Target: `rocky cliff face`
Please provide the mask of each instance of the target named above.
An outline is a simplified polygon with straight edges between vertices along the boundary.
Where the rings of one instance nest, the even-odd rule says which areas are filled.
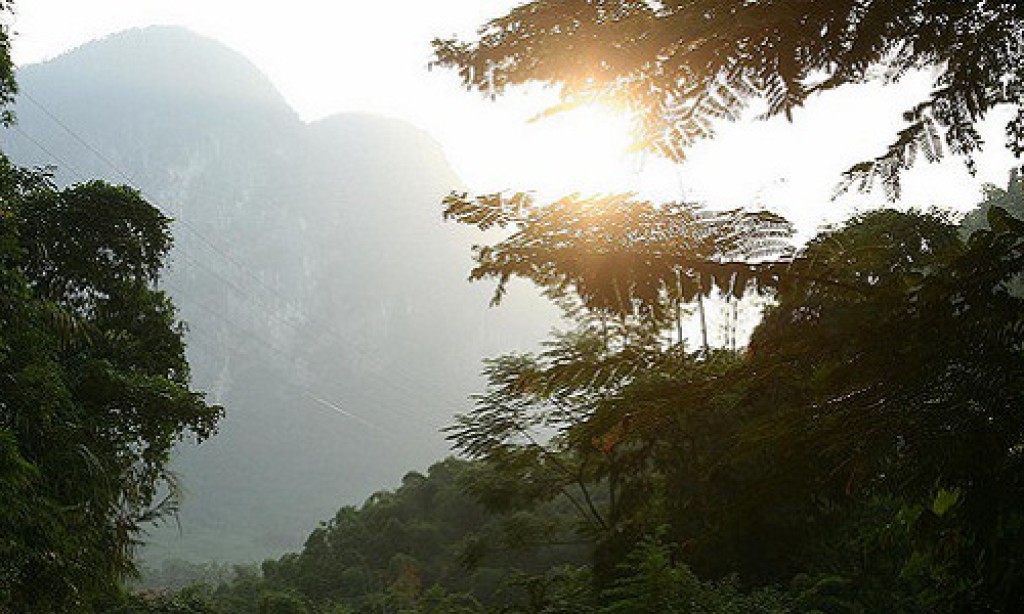
[[[440,223],[440,198],[460,183],[431,136],[402,121],[366,115],[342,115],[304,124],[254,65],[217,43],[181,29],[160,27],[121,33],[20,71],[19,129],[3,133],[3,149],[24,165],[56,165],[59,183],[98,177],[132,184],[173,217],[177,244],[165,282],[189,328],[190,355],[195,383],[228,410],[220,435],[199,447],[182,446],[176,464],[186,492],[180,526],[154,530],[148,558],[174,556],[192,559],[253,560],[299,546],[309,530],[343,503],[357,503],[373,491],[394,484],[407,469],[424,466],[447,452],[439,428],[467,406],[467,396],[480,387],[477,374],[481,357],[532,345],[554,320],[540,300],[519,294],[499,310],[487,310],[489,287],[467,285],[470,235]]]

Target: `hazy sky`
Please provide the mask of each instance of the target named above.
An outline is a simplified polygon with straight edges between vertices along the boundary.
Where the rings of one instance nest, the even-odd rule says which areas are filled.
[[[928,89],[926,74],[895,87],[868,85],[823,95],[810,103],[791,126],[780,120],[727,125],[717,140],[694,149],[690,162],[678,168],[652,158],[626,158],[620,151],[624,141],[622,122],[592,114],[527,124],[526,120],[554,99],[552,90],[519,93],[495,103],[461,89],[453,73],[426,70],[432,37],[470,34],[485,20],[518,3],[513,0],[393,0],[389,2],[298,0],[281,3],[223,0],[19,0],[16,5],[14,53],[18,64],[42,61],[86,41],[127,28],[155,24],[179,24],[220,41],[244,54],[266,73],[304,120],[314,120],[337,112],[363,111],[403,118],[429,131],[441,142],[456,169],[472,190],[534,189],[547,198],[574,191],[631,190],[657,197],[705,200],[721,206],[770,206],[809,226],[823,217],[838,219],[855,207],[878,203],[881,193],[828,202],[840,172],[856,161],[878,154],[901,124],[900,114]],[[978,178],[971,178],[957,161],[922,167],[906,179],[905,202],[918,206],[945,205],[962,209],[977,201],[982,180],[1003,184],[1013,160],[1002,148],[1002,123],[994,120],[983,132],[995,146],[981,158]]]

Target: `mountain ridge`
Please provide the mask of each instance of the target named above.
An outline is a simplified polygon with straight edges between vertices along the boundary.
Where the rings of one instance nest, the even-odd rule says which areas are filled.
[[[188,494],[181,511],[181,536],[173,526],[153,531],[145,557],[153,563],[173,556],[194,560],[251,561],[297,548],[319,520],[445,455],[448,449],[438,429],[468,407],[467,396],[479,388],[479,359],[507,349],[532,347],[554,320],[538,300],[514,297],[500,311],[487,310],[488,288],[464,283],[470,266],[466,232],[442,225],[439,200],[461,184],[433,136],[403,120],[355,113],[304,123],[278,94],[268,94],[252,63],[216,42],[183,29],[159,27],[114,35],[19,72],[24,97],[18,104],[19,128],[5,133],[5,150],[21,165],[62,162],[55,178],[63,184],[98,176],[121,184],[127,179],[173,216],[176,245],[164,282],[188,325],[189,355],[196,384],[228,409],[219,435],[198,447],[182,447],[175,462]],[[216,78],[230,87],[210,82],[214,70],[240,70],[236,79]],[[211,55],[206,71],[188,70]]]

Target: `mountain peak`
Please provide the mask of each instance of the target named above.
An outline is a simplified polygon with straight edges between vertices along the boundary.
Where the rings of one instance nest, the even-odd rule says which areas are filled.
[[[214,40],[180,26],[151,26],[143,28],[127,30],[84,44],[49,61],[25,67],[18,72],[19,81],[29,86],[36,72],[48,72],[51,81],[66,83],[70,87],[88,90],[118,89],[129,82],[136,89],[144,89],[169,99],[188,99],[201,102],[233,100],[244,101],[247,106],[256,105],[290,110],[284,99],[265,75],[243,55]]]

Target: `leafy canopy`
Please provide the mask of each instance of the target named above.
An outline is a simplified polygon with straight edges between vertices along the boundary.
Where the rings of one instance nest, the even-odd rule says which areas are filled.
[[[171,243],[168,220],[130,188],[92,182],[58,190],[43,173],[15,168],[0,154],[0,495],[3,523],[0,534],[0,610],[16,604],[20,611],[88,611],[117,596],[122,578],[133,571],[132,553],[143,525],[174,508],[175,479],[166,466],[172,446],[189,434],[201,440],[211,435],[222,411],[205,403],[201,394],[189,390],[189,369],[184,353],[183,331],[170,298],[155,286]]]
[[[599,539],[594,561],[598,581],[614,581],[614,568],[636,540],[662,527],[700,575],[740,574],[748,582],[785,582],[799,573],[841,573],[857,586],[849,594],[872,611],[891,611],[904,598],[931,612],[1007,608],[1021,589],[1014,572],[1020,553],[1021,450],[1024,422],[1019,411],[1024,370],[1024,307],[1015,289],[1023,269],[1024,223],[996,205],[988,208],[988,226],[963,239],[960,228],[938,215],[884,211],[868,213],[814,239],[792,261],[798,273],[775,285],[775,301],[744,352],[689,353],[634,330],[604,330],[584,313],[577,330],[550,340],[540,354],[504,356],[487,364],[488,390],[448,431],[455,448],[510,476],[486,496],[543,500],[561,495],[573,501]]]
[[[885,152],[848,170],[845,184],[866,186],[880,178],[892,196],[899,196],[899,172],[913,165],[918,153],[933,161],[944,154],[943,144],[969,161],[982,144],[976,125],[998,105],[1011,104],[1018,112],[1006,127],[1007,143],[1016,156],[1024,152],[1024,6],[1015,0],[944,1],[900,0],[759,1],[729,0],[533,0],[481,26],[475,41],[435,40],[435,64],[457,69],[466,87],[497,95],[514,85],[535,82],[562,86],[563,108],[600,101],[627,107],[640,116],[639,145],[680,161],[694,142],[713,135],[716,119],[736,120],[754,99],[767,102],[766,116],[783,115],[788,118],[815,93],[876,79],[890,82],[915,69],[928,67],[936,71],[933,88],[926,100],[906,110],[906,124]]]
[[[9,0],[0,0],[0,126],[9,125],[13,120],[13,115],[7,107],[13,102],[17,87],[14,75],[14,67],[10,53],[10,40],[11,34],[9,25],[3,20],[4,14],[10,14],[13,9],[13,3]]]
[[[44,171],[17,168],[0,152],[0,519],[0,611],[38,612],[93,611],[109,607],[119,595],[123,578],[135,571],[132,555],[143,526],[174,509],[178,487],[167,467],[171,448],[189,434],[200,441],[212,435],[222,410],[206,404],[202,394],[190,390],[182,326],[169,297],[156,286],[171,245],[170,221],[132,189],[94,181],[59,190]],[[12,1],[0,0],[0,125],[14,122],[8,109],[16,90],[6,17],[13,9]]]
[[[716,290],[741,297],[750,285],[769,284],[775,272],[770,266],[757,266],[753,261],[789,256],[791,227],[786,220],[770,212],[710,211],[689,203],[656,204],[624,194],[584,198],[573,195],[540,207],[528,194],[471,196],[453,192],[444,201],[444,218],[486,230],[495,227],[515,230],[496,244],[475,247],[471,280],[495,278],[499,282],[492,303],[500,302],[509,281],[516,276],[532,281],[552,298],[573,300],[592,313],[618,316],[634,316],[661,323],[672,316],[679,305]]]

